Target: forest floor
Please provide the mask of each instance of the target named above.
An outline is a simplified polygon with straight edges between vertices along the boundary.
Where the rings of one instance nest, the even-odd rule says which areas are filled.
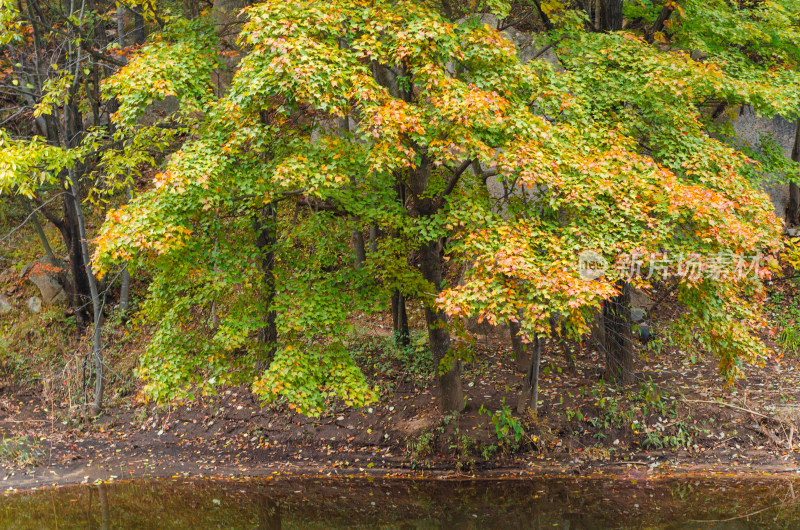
[[[389,338],[384,320],[361,321],[359,348],[354,355],[367,376],[382,387],[380,401],[362,409],[335,407],[320,418],[308,418],[278,405],[263,406],[247,387],[225,388],[218,396],[167,408],[145,404],[133,395],[113,398],[99,418],[91,418],[44,401],[39,387],[0,381],[0,488],[6,490],[105,480],[160,476],[269,476],[279,474],[457,476],[609,476],[639,478],[688,473],[693,475],[800,474],[800,391],[800,356],[777,355],[761,366],[745,367],[746,377],[727,387],[712,358],[682,354],[656,340],[639,350],[635,383],[624,388],[602,383],[604,360],[590,345],[570,344],[576,355],[576,371],[570,372],[557,344],[547,341],[543,350],[538,417],[513,414],[523,376],[514,367],[507,342],[497,335],[477,336],[471,347],[475,360],[465,366],[463,385],[467,399],[465,412],[455,417],[438,413],[435,387],[423,360],[415,359],[412,346],[404,363],[384,351]],[[795,304],[790,297],[776,291],[778,317]],[[767,329],[765,337],[768,343],[776,339]]]
[[[103,415],[92,419],[77,406],[84,349],[77,347],[73,320],[56,307],[32,316],[23,302],[38,291],[11,267],[0,276],[0,289],[16,307],[0,319],[0,490],[19,489],[102,480],[164,476],[271,476],[276,474],[453,476],[464,477],[605,475],[632,479],[675,474],[800,474],[800,301],[798,280],[768,284],[771,329],[759,330],[774,354],[762,364],[744,366],[745,377],[728,386],[717,371],[716,360],[700,352],[680,352],[663,328],[681,309],[667,297],[650,316],[655,339],[637,347],[635,382],[623,388],[603,382],[605,359],[590,342],[568,344],[577,358],[574,372],[569,370],[559,343],[545,340],[542,356],[538,416],[515,414],[523,376],[513,363],[508,336],[497,329],[475,329],[464,345],[472,360],[464,365],[465,412],[456,416],[439,413],[430,354],[426,346],[421,308],[409,305],[412,346],[399,350],[394,344],[388,314],[354,320],[355,331],[342,338],[367,377],[381,388],[380,401],[358,410],[334,403],[321,418],[304,417],[279,404],[263,406],[247,387],[225,388],[216,397],[160,408],[140,400],[132,372],[147,340],[146,331],[135,332],[110,318],[105,355],[116,382],[110,382]],[[14,262],[27,263],[35,258],[35,250],[22,246]]]

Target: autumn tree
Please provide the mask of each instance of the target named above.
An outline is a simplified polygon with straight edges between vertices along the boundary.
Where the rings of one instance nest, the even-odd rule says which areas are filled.
[[[110,215],[98,240],[96,259],[106,269],[121,259],[155,271],[146,309],[158,329],[139,370],[151,396],[161,400],[243,378],[265,399],[284,399],[305,413],[319,413],[333,395],[355,406],[375,398],[338,336],[355,311],[376,311],[396,292],[424,302],[429,344],[434,356],[441,411],[459,411],[464,405],[460,379],[461,352],[452,343],[453,322],[470,315],[491,323],[516,322],[523,341],[551,334],[551,317],[558,316],[570,336],[582,335],[602,302],[619,295],[619,284],[627,280],[623,256],[703,255],[773,253],[780,247],[780,228],[767,199],[753,184],[758,168],[751,158],[709,133],[701,101],[756,102],[771,112],[797,85],[780,91],[776,80],[794,80],[791,69],[774,71],[775,84],[765,84],[733,67],[662,47],[652,33],[594,31],[585,12],[556,2],[534,2],[561,64],[537,60],[522,65],[513,44],[462,4],[347,0],[280,2],[262,2],[246,10],[235,76],[226,92],[216,94],[211,84],[219,48],[204,20],[170,22],[103,90],[121,104],[114,122],[132,138],[148,138],[139,118],[151,102],[175,96],[180,107],[166,119],[190,133],[156,178],[151,189]],[[750,325],[758,318],[759,278],[701,275],[675,279],[686,311],[677,327],[718,357],[724,374],[735,377],[742,361],[756,359],[765,351]],[[592,249],[614,264],[606,275],[590,281],[580,275],[577,253]],[[511,6],[501,1],[478,7],[504,20]],[[365,248],[358,242],[366,230],[384,235]],[[628,16],[658,17],[667,3]],[[447,270],[466,270],[461,282],[448,281]],[[278,342],[274,352],[257,339],[268,334]],[[268,361],[262,374],[251,371],[259,359]],[[661,272],[639,285],[667,277]]]
[[[71,306],[81,332],[94,322],[92,352],[95,370],[94,410],[98,411],[102,402],[103,374],[101,324],[107,293],[97,280],[90,257],[89,217],[117,198],[119,189],[130,188],[131,180],[143,163],[154,164],[153,153],[179,132],[170,127],[150,129],[146,141],[125,137],[109,119],[118,105],[114,97],[106,98],[101,91],[101,83],[125,63],[130,46],[141,44],[145,37],[145,24],[160,25],[170,18],[173,6],[133,0],[125,4],[92,0],[80,2],[0,2],[0,80],[3,85],[3,100],[0,109],[0,190],[5,196],[22,195],[34,202],[37,211],[58,228],[68,252],[67,261],[71,278]]]
[[[571,83],[570,91],[587,104],[593,119],[636,140],[637,150],[675,173],[687,183],[699,183],[727,193],[728,182],[713,183],[709,176],[727,165],[757,188],[769,176],[797,173],[787,167],[785,157],[749,149],[736,139],[729,121],[717,119],[727,110],[750,104],[758,114],[794,119],[798,111],[798,64],[800,39],[797,28],[798,6],[791,1],[757,4],[691,0],[655,2],[539,2],[541,21],[556,49],[559,65],[568,71],[561,77]],[[609,375],[630,383],[633,346],[630,334],[629,286],[621,281],[617,287],[620,294],[603,306]],[[754,163],[740,162],[749,157]]]

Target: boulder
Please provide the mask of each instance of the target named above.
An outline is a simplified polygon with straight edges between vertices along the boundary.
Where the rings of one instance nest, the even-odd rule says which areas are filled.
[[[0,294],[0,314],[4,314],[12,311],[14,307],[9,298],[5,295]]]
[[[515,45],[517,49],[517,57],[523,65],[533,60],[537,60],[549,63],[552,66],[558,71],[564,71],[563,67],[554,50],[541,36],[518,30],[514,27],[508,27],[501,32],[504,37]],[[481,22],[493,29],[498,28],[498,20],[496,16],[491,14],[485,14],[481,16]]]
[[[761,116],[750,106],[738,107],[737,112],[729,114],[725,113],[717,120],[731,122],[735,133],[735,137],[727,139],[734,145],[741,148],[749,147],[760,151],[764,136],[768,136],[776,143],[786,157],[790,158],[794,144],[796,128],[796,123],[779,116]],[[786,220],[786,211],[789,201],[789,187],[782,177],[773,175],[764,175],[764,181],[761,185],[773,204],[775,215],[782,220]]]
[[[31,313],[37,314],[41,312],[42,308],[42,302],[40,298],[34,296],[30,298],[26,301],[26,304]]]
[[[56,277],[48,274],[37,275],[29,278],[39,289],[42,301],[47,305],[60,305],[68,303],[68,295],[63,287]]]
[[[45,258],[27,266],[24,270],[29,280],[39,289],[42,302],[46,305],[66,305],[69,301],[69,296],[66,289],[67,285],[65,271],[62,263],[49,260]]]
[[[4,284],[15,280],[19,277],[15,269],[9,267],[0,272],[0,284]]]
[[[641,289],[634,287],[632,287],[630,291],[631,305],[632,308],[637,308],[643,310],[645,313],[653,307],[654,302],[647,292]]]

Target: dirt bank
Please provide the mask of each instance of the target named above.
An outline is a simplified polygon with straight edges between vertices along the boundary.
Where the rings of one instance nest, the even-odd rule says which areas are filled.
[[[641,478],[667,474],[794,474],[800,471],[795,443],[800,437],[794,430],[800,366],[795,359],[777,359],[755,370],[733,388],[721,383],[712,361],[661,354],[654,361],[642,356],[637,384],[623,389],[597,383],[604,363],[590,348],[577,349],[577,370],[570,373],[555,343],[545,349],[539,414],[536,418],[504,413],[503,404],[515,404],[521,378],[503,347],[490,339],[477,345],[480,362],[468,366],[464,380],[468,406],[461,416],[442,416],[435,407],[436,397],[430,379],[409,376],[394,386],[384,385],[380,402],[359,410],[334,405],[321,418],[308,418],[278,405],[263,407],[246,387],[224,389],[220,395],[163,409],[143,403],[132,397],[118,397],[96,420],[42,401],[39,389],[6,382],[0,389],[0,428],[5,442],[0,450],[3,490],[128,478],[162,476],[270,476],[277,473],[325,475],[503,476],[518,475],[608,475]],[[360,362],[370,377],[381,383],[384,371],[397,380],[392,368],[368,351]],[[504,421],[517,422],[524,432],[519,441],[497,429]]]

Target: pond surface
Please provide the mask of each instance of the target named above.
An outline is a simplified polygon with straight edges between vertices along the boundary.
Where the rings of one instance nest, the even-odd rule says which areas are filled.
[[[579,529],[629,528],[729,528],[733,529],[800,528],[800,481],[781,480],[683,479],[650,481],[587,479],[555,479],[460,481],[438,481],[399,479],[281,479],[236,481],[232,480],[166,479],[68,487],[0,497],[0,528],[28,529],[53,528],[270,528],[489,528],[493,529],[548,528]]]

